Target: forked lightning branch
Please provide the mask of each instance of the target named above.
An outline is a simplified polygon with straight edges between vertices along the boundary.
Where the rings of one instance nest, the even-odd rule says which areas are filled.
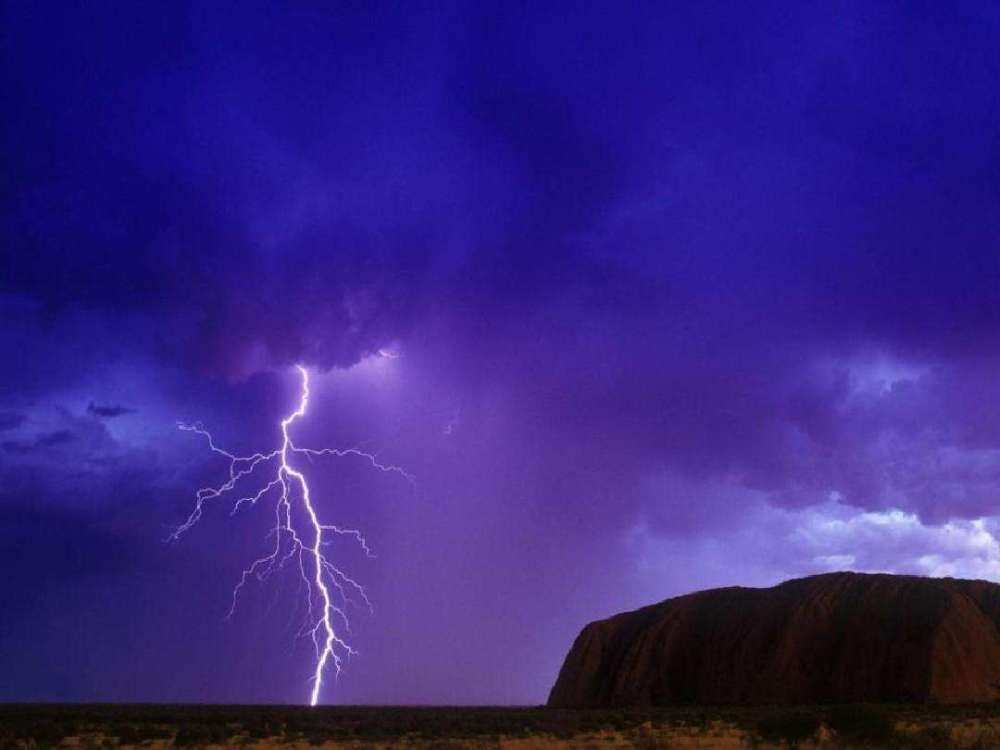
[[[303,366],[296,366],[302,380],[298,407],[281,421],[281,446],[269,452],[242,456],[233,454],[217,446],[211,434],[199,424],[179,424],[179,429],[203,435],[212,451],[228,461],[228,478],[219,485],[197,490],[195,507],[185,522],[170,537],[175,540],[194,526],[202,517],[206,504],[216,499],[233,496],[231,515],[247,505],[254,506],[263,501],[274,503],[274,545],[267,554],[253,561],[243,572],[234,589],[229,615],[234,612],[241,590],[252,579],[263,581],[276,571],[293,564],[304,584],[307,612],[301,634],[310,637],[315,647],[315,661],[309,705],[316,705],[320,697],[324,676],[331,667],[338,676],[345,659],[356,653],[342,635],[349,630],[348,608],[355,605],[371,609],[371,603],[363,586],[332,562],[326,550],[337,538],[350,537],[369,557],[373,554],[360,530],[341,527],[324,520],[318,501],[312,496],[306,475],[296,467],[295,459],[327,456],[360,458],[379,471],[398,474],[411,483],[414,478],[400,467],[381,463],[374,454],[356,449],[308,448],[296,446],[291,434],[294,423],[306,415],[310,397],[309,373]],[[261,488],[251,494],[241,494],[240,484],[262,472],[266,480]]]

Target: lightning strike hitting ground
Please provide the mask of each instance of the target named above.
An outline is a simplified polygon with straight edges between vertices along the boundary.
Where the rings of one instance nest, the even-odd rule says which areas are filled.
[[[329,560],[322,549],[332,543],[327,534],[352,537],[367,556],[374,557],[361,531],[323,522],[312,497],[306,476],[293,466],[293,457],[358,456],[380,471],[399,474],[412,483],[413,477],[399,467],[380,463],[374,455],[357,449],[312,449],[295,446],[289,431],[295,421],[305,416],[309,405],[310,387],[308,370],[297,365],[302,380],[298,408],[281,420],[282,446],[270,452],[238,456],[217,447],[210,433],[199,424],[178,424],[179,429],[196,433],[205,437],[211,450],[229,461],[229,478],[219,486],[202,488],[197,491],[195,507],[185,522],[169,537],[174,541],[194,526],[202,516],[205,503],[234,491],[242,480],[251,476],[260,467],[271,467],[273,473],[261,489],[234,501],[231,514],[235,514],[244,504],[254,505],[269,495],[276,495],[274,536],[275,544],[270,553],[252,562],[244,571],[234,590],[228,617],[233,614],[241,590],[252,576],[261,581],[293,560],[305,585],[308,612],[300,634],[309,636],[315,645],[316,658],[309,705],[317,705],[323,684],[323,677],[331,663],[336,675],[340,674],[343,660],[357,652],[338,634],[337,622],[349,633],[348,607],[352,605],[373,609],[364,588]]]

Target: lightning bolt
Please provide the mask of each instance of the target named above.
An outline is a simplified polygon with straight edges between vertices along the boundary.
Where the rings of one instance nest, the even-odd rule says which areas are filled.
[[[323,522],[312,497],[306,476],[292,464],[295,457],[315,458],[325,456],[361,458],[379,471],[398,474],[412,484],[414,478],[400,467],[381,463],[374,454],[354,448],[342,449],[330,448],[314,449],[295,446],[290,431],[293,424],[307,414],[310,396],[309,372],[303,367],[296,365],[301,381],[298,407],[280,421],[282,440],[280,447],[270,452],[239,456],[218,447],[210,433],[199,424],[178,423],[178,428],[205,437],[211,451],[228,460],[229,476],[223,483],[197,490],[195,506],[186,520],[169,537],[176,541],[202,518],[206,503],[224,496],[235,494],[242,481],[254,475],[258,469],[270,467],[271,472],[263,486],[254,493],[241,496],[233,501],[231,515],[235,515],[244,505],[254,506],[268,496],[275,496],[275,524],[270,533],[276,540],[269,553],[253,561],[243,572],[233,591],[232,602],[227,618],[234,613],[240,592],[252,578],[262,581],[291,562],[295,563],[306,592],[307,612],[299,634],[311,638],[316,653],[310,698],[311,707],[318,703],[325,675],[330,666],[339,677],[345,659],[357,653],[338,632],[340,627],[350,633],[348,611],[351,606],[373,609],[364,587],[335,565],[323,551],[332,542],[331,535],[353,538],[367,557],[375,557],[361,531]]]

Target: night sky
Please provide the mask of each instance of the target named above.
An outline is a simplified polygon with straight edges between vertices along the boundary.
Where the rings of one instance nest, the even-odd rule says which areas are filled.
[[[176,423],[200,421],[232,451],[271,450],[297,397],[296,362],[313,372],[314,401],[295,433],[303,445],[361,446],[416,476],[414,487],[350,457],[302,464],[327,519],[363,528],[377,556],[368,560],[346,541],[331,553],[367,588],[376,612],[356,614],[351,641],[360,653],[322,699],[342,703],[542,703],[577,630],[588,621],[707,586],[771,584],[793,576],[845,569],[1000,579],[1000,8],[991,3],[860,3],[430,3],[202,3],[4,2],[2,13],[3,154],[0,270],[0,700],[304,702],[314,658],[308,640],[298,639],[300,593],[291,570],[247,587],[231,620],[224,620],[242,567],[268,549],[271,509],[214,505],[179,542],[164,541],[191,511],[197,487],[226,478],[227,465]]]

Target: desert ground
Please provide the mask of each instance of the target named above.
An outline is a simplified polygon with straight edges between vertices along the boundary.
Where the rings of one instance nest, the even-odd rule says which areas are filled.
[[[950,706],[913,706],[861,705],[810,707],[713,708],[685,707],[651,709],[567,710],[532,707],[340,707],[116,705],[7,705],[0,706],[0,748],[84,747],[95,748],[245,747],[250,748],[501,748],[505,750],[529,750],[535,748],[849,748],[878,747],[911,748],[1000,748],[1000,705]]]

